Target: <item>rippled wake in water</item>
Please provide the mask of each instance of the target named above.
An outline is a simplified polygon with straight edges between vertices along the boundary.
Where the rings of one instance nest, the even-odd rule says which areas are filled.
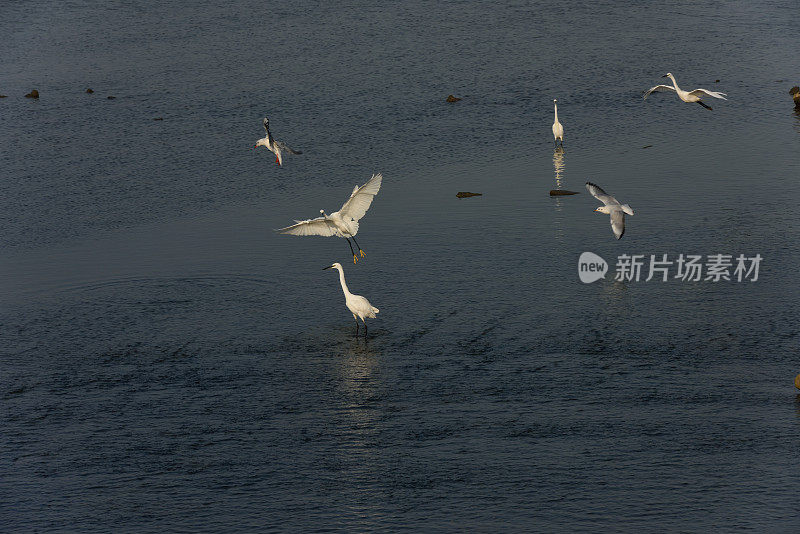
[[[0,249],[0,531],[346,530],[729,531],[795,532],[799,527],[795,494],[800,403],[791,381],[800,371],[797,291],[800,122],[786,93],[800,71],[795,36],[800,18],[793,2],[685,4],[596,3],[590,5],[434,3],[195,6],[190,10],[110,4],[102,8],[51,2],[5,6],[0,31],[7,37],[1,98]],[[585,250],[612,262],[621,254],[745,254],[765,257],[758,282],[578,282],[575,262]],[[387,177],[357,236],[368,256],[353,267],[344,240],[274,235],[273,229],[339,206],[351,189],[379,170]],[[320,268],[342,261],[350,288],[381,309],[366,342],[357,339],[335,275]],[[637,210],[619,243],[583,188],[586,179],[601,185]],[[640,98],[668,70],[684,85],[728,92],[712,113],[666,94]],[[266,114],[277,137],[304,151],[278,169],[267,154],[251,150]],[[553,97],[565,128],[564,152],[553,152],[550,129]],[[577,196],[549,198],[548,190],[582,191]],[[34,86],[42,93],[38,102],[20,98]],[[456,199],[457,191],[481,192],[481,197]]]

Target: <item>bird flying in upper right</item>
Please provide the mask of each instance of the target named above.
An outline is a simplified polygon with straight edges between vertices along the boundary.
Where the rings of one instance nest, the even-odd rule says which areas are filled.
[[[604,205],[595,209],[595,211],[610,215],[611,225],[616,239],[620,240],[625,231],[625,214],[634,215],[633,209],[628,204],[621,204],[614,197],[609,195],[600,187],[590,182],[586,182],[586,187],[593,196],[604,203]]]
[[[657,85],[647,90],[642,98],[646,100],[649,95],[654,92],[666,92],[670,91],[675,92],[682,101],[687,102],[695,102],[709,110],[713,109],[700,100],[705,96],[709,96],[720,99],[726,100],[726,93],[716,92],[705,89],[699,88],[692,91],[684,91],[678,86],[673,74],[669,72],[662,77],[667,77],[671,79],[673,84],[672,86],[666,85]]]

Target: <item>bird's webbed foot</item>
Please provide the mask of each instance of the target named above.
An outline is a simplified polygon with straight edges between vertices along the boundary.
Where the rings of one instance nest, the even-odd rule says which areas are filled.
[[[358,258],[354,253],[353,258],[353,263],[356,264],[358,260]]]
[[[366,256],[365,255],[364,251],[359,248],[360,255],[362,258]]]

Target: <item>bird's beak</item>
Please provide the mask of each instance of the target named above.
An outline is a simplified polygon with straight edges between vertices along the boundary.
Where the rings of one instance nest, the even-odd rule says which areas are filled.
[[[322,269],[324,270],[331,269],[332,267],[333,266],[328,266],[324,268]]]
[[[669,76],[665,74],[666,75],[661,76],[665,78],[666,78]]]

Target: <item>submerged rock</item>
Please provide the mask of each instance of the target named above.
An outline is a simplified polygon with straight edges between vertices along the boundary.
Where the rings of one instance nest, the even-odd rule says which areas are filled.
[[[152,120],[156,121],[162,121],[164,120],[163,117],[157,117]]]
[[[39,98],[39,94],[38,90],[34,89],[31,92],[25,95],[26,98],[34,98],[38,99]]]
[[[7,95],[0,95],[0,98],[7,98]]]
[[[566,190],[550,190],[550,196],[562,196],[579,194],[579,192],[575,192]]]
[[[108,97],[107,95],[107,99],[112,100],[116,98],[117,97],[109,95]]]
[[[85,92],[88,94],[91,94],[95,92],[91,89],[91,88],[87,88]]]
[[[789,92],[792,96],[795,104],[795,108],[800,110],[800,87],[796,86],[795,86],[791,88]]]
[[[461,98],[455,97],[455,96],[451,94],[446,98],[446,102],[453,103],[453,102],[457,102],[461,100]]]
[[[476,196],[481,196],[483,195],[479,193],[467,192],[458,192],[456,196],[459,198],[464,198]]]

